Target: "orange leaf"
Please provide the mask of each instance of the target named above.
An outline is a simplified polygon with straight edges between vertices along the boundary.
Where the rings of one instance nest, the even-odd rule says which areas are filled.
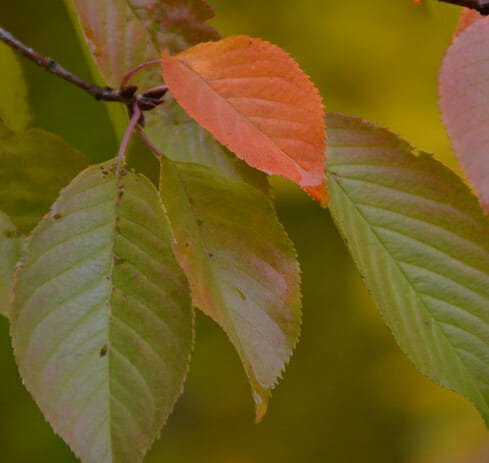
[[[454,35],[454,37],[458,36],[461,33],[472,24],[483,17],[478,11],[470,8],[464,8],[461,15],[457,29]]]
[[[318,91],[308,77],[285,51],[263,40],[244,36],[235,36],[220,41],[200,44],[174,57],[165,50],[162,55],[162,74],[171,92],[183,108],[218,140],[250,165],[269,174],[277,174],[294,181],[322,203],[326,202],[326,189],[321,187],[325,179],[325,139],[324,112],[321,98]]]

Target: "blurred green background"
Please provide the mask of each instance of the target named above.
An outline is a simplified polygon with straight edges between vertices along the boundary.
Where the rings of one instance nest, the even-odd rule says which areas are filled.
[[[291,184],[274,179],[279,214],[297,247],[303,271],[304,312],[302,337],[282,382],[273,396],[267,418],[261,425],[253,425],[253,408],[248,385],[236,354],[218,327],[199,313],[195,353],[185,391],[161,437],[147,457],[146,463],[315,463],[322,462],[457,463],[489,461],[480,453],[489,440],[482,421],[469,403],[457,395],[435,385],[418,373],[401,353],[370,300],[327,211],[322,210]],[[418,5],[409,0],[209,0],[216,9],[215,25],[224,35],[245,34],[262,37],[283,47],[295,57],[320,88],[328,109],[357,115],[389,128],[456,168],[437,108],[437,73],[457,22],[460,8],[433,1]],[[116,140],[103,104],[23,60],[28,79],[35,125],[56,132],[95,160],[107,159],[117,151]],[[0,461],[8,463],[67,463],[76,461],[62,441],[55,436],[21,383],[12,356],[6,320],[0,319]],[[0,24],[40,51],[56,59],[76,73],[90,80],[90,70],[62,0],[0,0]]]

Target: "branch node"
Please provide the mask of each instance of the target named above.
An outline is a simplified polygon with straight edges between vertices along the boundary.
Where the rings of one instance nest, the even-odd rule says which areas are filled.
[[[53,73],[56,72],[58,65],[56,61],[48,57],[46,66],[49,71]]]
[[[136,93],[138,89],[139,88],[135,85],[128,85],[120,90],[120,94],[125,98],[132,98]]]

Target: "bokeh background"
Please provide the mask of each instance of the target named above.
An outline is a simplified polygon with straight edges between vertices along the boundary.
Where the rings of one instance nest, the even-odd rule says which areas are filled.
[[[218,327],[204,316],[198,315],[195,353],[185,391],[161,437],[146,459],[146,463],[354,463],[472,463],[489,462],[483,451],[489,442],[482,420],[466,400],[431,383],[418,372],[401,353],[369,297],[327,211],[323,211],[290,183],[273,179],[279,213],[298,250],[303,272],[303,335],[283,380],[273,396],[266,421],[259,425],[253,424],[253,407],[248,384],[236,354]],[[427,0],[421,5],[405,0],[209,0],[217,10],[214,24],[224,35],[247,34],[264,38],[289,50],[320,88],[328,109],[356,115],[392,129],[418,147],[433,153],[453,168],[457,168],[437,109],[437,73],[461,11],[458,7]],[[28,79],[35,125],[56,132],[97,161],[113,157],[118,147],[104,105],[23,60]],[[20,381],[12,356],[7,321],[0,319],[0,461],[7,463],[68,463],[76,461],[65,444],[50,429]],[[0,0],[0,24],[41,52],[55,58],[72,71],[90,80],[90,69],[62,0]]]

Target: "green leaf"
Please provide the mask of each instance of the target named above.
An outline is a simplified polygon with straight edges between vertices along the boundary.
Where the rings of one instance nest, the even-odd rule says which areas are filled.
[[[400,346],[422,373],[439,383],[462,394],[474,403],[488,424],[489,417],[489,223],[468,188],[455,174],[428,155],[416,152],[408,144],[386,130],[347,116],[329,114],[327,118],[328,136],[328,184],[331,194],[331,212],[347,244],[371,294]]]
[[[28,92],[22,68],[15,53],[6,45],[0,42],[0,67],[1,71],[0,78],[0,93],[2,96],[0,99],[0,122],[13,131],[22,131],[27,128],[31,120],[31,114],[27,99]]]
[[[88,165],[88,159],[82,154],[74,149],[59,137],[39,129],[30,129],[25,132],[15,132],[5,131],[0,134],[0,209],[9,215],[15,225],[23,233],[29,233],[47,211],[58,195],[61,188],[65,186],[74,178],[77,173]]]
[[[252,386],[257,407],[257,421],[263,417],[271,390],[277,382],[299,337],[301,314],[300,291],[300,273],[294,248],[278,220],[271,200],[261,191],[245,183],[219,175],[208,168],[194,164],[179,163],[163,160],[161,186],[161,192],[177,241],[175,248],[178,260],[186,272],[192,291],[193,304],[217,321],[229,336],[241,359]]]
[[[17,264],[22,256],[24,239],[15,226],[6,214],[0,212],[0,313],[8,318],[10,315],[11,309],[12,289],[15,270]]]
[[[23,380],[56,432],[62,436],[84,463],[139,463],[158,434],[182,389],[188,366],[193,336],[193,318],[186,280],[171,251],[172,236],[156,189],[145,177],[131,173],[117,178],[113,164],[88,167],[65,189],[46,217],[34,231],[28,245],[29,260],[17,275],[12,320],[12,335],[15,354]]]

